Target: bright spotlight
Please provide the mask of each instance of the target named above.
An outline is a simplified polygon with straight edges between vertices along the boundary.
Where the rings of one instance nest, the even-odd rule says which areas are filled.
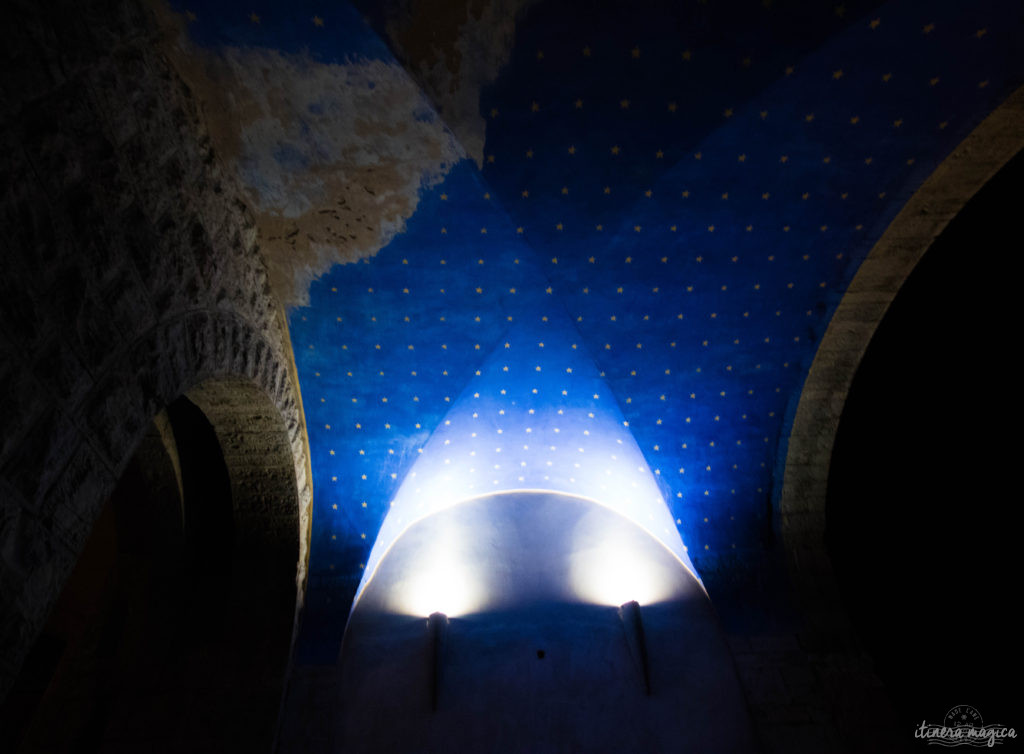
[[[658,565],[650,556],[650,548],[657,545],[646,535],[625,536],[618,528],[602,532],[588,531],[572,557],[571,576],[573,587],[580,598],[587,602],[617,606],[633,601],[646,605],[669,599],[673,589],[673,574]]]
[[[396,608],[407,614],[425,616],[439,612],[451,617],[476,610],[481,598],[480,589],[463,557],[456,536],[449,535],[431,544],[430,549],[417,564],[415,571],[409,574],[395,590]]]

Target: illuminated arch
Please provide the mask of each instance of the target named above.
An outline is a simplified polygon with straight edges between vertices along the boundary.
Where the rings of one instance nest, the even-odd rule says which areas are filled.
[[[792,581],[803,612],[805,632],[819,646],[831,645],[849,633],[824,541],[826,494],[831,457],[839,421],[858,366],[880,322],[908,276],[938,236],[969,201],[1024,145],[1024,86],[993,112],[944,160],[905,205],[865,259],[835,311],[804,383],[788,440],[779,509],[782,535]]]

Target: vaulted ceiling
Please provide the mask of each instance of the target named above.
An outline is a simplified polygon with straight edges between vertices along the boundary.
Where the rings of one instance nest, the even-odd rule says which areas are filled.
[[[790,422],[818,341],[859,264],[910,196],[952,149],[1023,81],[1022,10],[1015,2],[793,2],[766,0],[659,2],[390,2],[255,4],[225,0],[194,5],[173,2],[173,54],[199,95],[219,151],[249,194],[274,286],[285,299],[309,432],[315,501],[307,611],[300,646],[305,659],[333,659],[349,607],[386,513],[411,473],[455,463],[467,495],[528,485],[589,494],[587,482],[614,465],[590,431],[593,422],[621,429],[642,455],[639,474],[651,478],[712,598],[753,577],[764,600],[782,589],[773,515]]]

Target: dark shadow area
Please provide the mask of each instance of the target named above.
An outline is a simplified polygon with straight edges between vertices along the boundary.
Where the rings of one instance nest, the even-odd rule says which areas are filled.
[[[244,568],[253,557],[235,545],[231,481],[217,435],[201,409],[182,396],[153,421],[101,513],[77,563],[0,712],[0,748],[5,752],[181,752],[270,751],[294,606],[294,588],[289,602],[269,588],[265,573]],[[294,581],[294,561],[276,584]]]
[[[977,708],[985,722],[1021,726],[1021,713],[1014,690],[1022,671],[1020,614],[1016,609],[1019,567],[1015,544],[1019,494],[1011,474],[1019,462],[1010,454],[1018,445],[1012,433],[1019,424],[1018,380],[1009,364],[1019,339],[1014,306],[1016,281],[1009,269],[1022,244],[1019,222],[1024,203],[1024,155],[1018,155],[972,199],[926,254],[899,293],[873,339],[854,380],[839,426],[829,477],[826,538],[840,588],[855,627],[908,730],[924,721],[939,724],[950,707],[963,703]]]

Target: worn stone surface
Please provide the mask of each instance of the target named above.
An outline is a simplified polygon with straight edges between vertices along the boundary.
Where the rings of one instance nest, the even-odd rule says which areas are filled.
[[[189,41],[186,18],[169,11],[160,0],[151,3],[163,22],[162,46],[197,95],[215,149],[226,167],[239,177],[247,202],[251,205],[272,284],[285,305],[308,303],[308,285],[335,264],[352,262],[373,255],[391,240],[417,208],[421,187],[435,185],[465,154],[414,81],[396,61],[360,59],[338,63],[317,61],[307,53],[240,47],[205,49]]]
[[[0,446],[0,697],[4,694],[88,535],[94,519],[154,415],[173,398],[209,380],[233,376],[243,393],[261,396],[276,424],[276,443],[252,448],[285,455],[288,475],[273,471],[274,484],[290,493],[266,497],[256,530],[293,548],[300,596],[306,572],[310,496],[304,426],[283,318],[256,243],[255,224],[241,190],[221,167],[191,92],[159,47],[163,32],[148,10],[120,0],[98,0],[84,4],[54,3],[44,9],[26,2],[11,6],[3,31],[0,124],[4,274],[0,282],[0,383],[5,430]]]

